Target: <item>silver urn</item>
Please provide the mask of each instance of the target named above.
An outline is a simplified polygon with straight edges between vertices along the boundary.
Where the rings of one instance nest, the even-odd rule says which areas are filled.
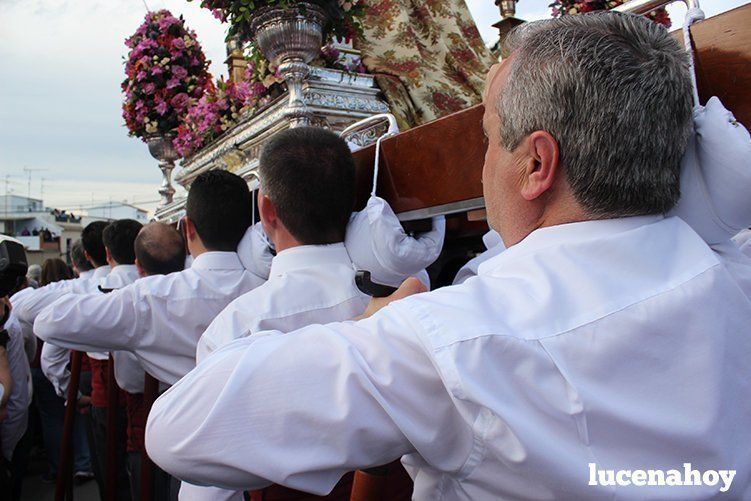
[[[286,81],[289,94],[289,101],[286,113],[292,127],[311,125],[311,116],[303,100],[302,85],[309,72],[309,63],[319,54],[323,41],[323,31],[328,19],[324,11],[318,6],[305,2],[301,2],[290,8],[267,7],[258,10],[251,24],[251,31],[258,47],[267,59],[278,67],[280,74]]]
[[[146,140],[150,154],[158,161],[163,177],[159,192],[161,196],[160,208],[172,203],[175,190],[172,184],[172,172],[175,166],[175,161],[181,157],[173,147],[174,133],[167,133],[163,134],[152,134],[146,136]]]

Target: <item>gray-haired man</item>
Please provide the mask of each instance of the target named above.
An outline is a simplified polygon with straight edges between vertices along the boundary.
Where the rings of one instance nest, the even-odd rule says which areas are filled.
[[[684,52],[665,30],[640,17],[612,13],[563,18],[530,25],[512,39],[513,56],[490,72],[486,94],[484,125],[489,144],[482,177],[489,222],[509,249],[480,265],[478,276],[458,285],[396,301],[361,322],[312,326],[289,333],[269,332],[238,341],[219,350],[162,396],[153,409],[147,429],[147,451],[169,472],[192,481],[234,488],[258,488],[272,481],[314,493],[326,493],[345,471],[386,463],[400,456],[415,480],[415,499],[498,499],[709,498],[722,489],[736,499],[751,497],[751,365],[751,335],[751,262],[739,256],[717,255],[683,220],[663,216],[679,199],[679,166],[691,121],[691,90]],[[676,488],[679,479],[694,485]]]

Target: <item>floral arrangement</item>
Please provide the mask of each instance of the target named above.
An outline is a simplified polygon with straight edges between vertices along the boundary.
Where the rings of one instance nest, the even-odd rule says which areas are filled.
[[[201,99],[206,89],[212,87],[211,76],[207,69],[209,64],[193,31],[186,28],[182,17],[176,18],[167,10],[147,13],[143,23],[125,43],[130,49],[125,62],[126,79],[120,84],[125,97],[123,105],[123,116],[130,135],[144,139],[148,135],[157,133],[164,134],[177,129],[192,102]]]
[[[272,7],[291,8],[299,4],[300,0],[201,0],[201,6],[210,10],[221,22],[230,22],[230,27],[227,37],[239,36],[242,41],[251,41],[251,21],[257,10],[266,7]],[[321,7],[329,17],[330,22],[324,33],[324,43],[334,38],[349,40],[362,33],[361,19],[365,11],[364,0],[302,0],[308,3]]]
[[[248,61],[248,65],[242,82],[225,81],[223,78],[209,88],[205,94],[191,105],[178,129],[173,145],[178,153],[184,157],[191,155],[233,126],[243,114],[264,107],[282,92],[282,78],[276,73],[276,69],[267,64],[263,57],[252,56]]]
[[[559,17],[565,15],[572,15],[601,10],[608,10],[624,3],[624,0],[556,0],[550,5],[553,17]],[[667,12],[663,7],[647,15],[656,23],[661,24],[668,28],[671,26],[671,21]]]
[[[221,80],[208,88],[204,95],[190,106],[184,119],[177,130],[177,135],[173,142],[173,146],[181,156],[188,157],[234,126],[243,114],[252,113],[266,106],[283,92],[284,81],[273,64],[269,63],[258,51],[253,51],[247,59],[248,63],[242,83]],[[359,57],[348,58],[330,44],[322,48],[319,58],[310,64],[344,71],[363,73],[367,71]]]

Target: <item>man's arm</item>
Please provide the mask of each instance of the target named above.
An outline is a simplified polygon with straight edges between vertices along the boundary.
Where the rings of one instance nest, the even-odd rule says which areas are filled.
[[[36,318],[41,312],[45,308],[60,298],[72,293],[81,293],[85,291],[79,286],[83,285],[81,279],[71,279],[62,281],[54,282],[43,287],[36,289],[27,288],[14,295],[11,300],[15,314],[20,321],[32,326]]]
[[[148,314],[149,308],[145,298],[141,297],[135,283],[109,294],[94,293],[90,294],[72,294],[61,298],[43,310],[34,323],[34,333],[43,340],[65,348],[84,351],[128,350],[137,343],[137,337],[143,330],[142,316]]]
[[[147,453],[165,470],[189,482],[233,489],[259,488],[274,482],[316,494],[326,494],[347,471],[388,463],[415,450],[425,457],[438,458],[444,467],[460,469],[472,447],[472,434],[459,415],[433,366],[417,340],[413,326],[390,307],[373,317],[362,321],[310,326],[288,334],[268,332],[240,339],[216,351],[156,401],[150,414],[146,432]]]
[[[67,391],[70,378],[70,372],[68,368],[70,357],[70,350],[48,342],[43,345],[40,359],[40,363],[42,371],[45,376],[52,384],[58,396],[63,398],[67,398]]]

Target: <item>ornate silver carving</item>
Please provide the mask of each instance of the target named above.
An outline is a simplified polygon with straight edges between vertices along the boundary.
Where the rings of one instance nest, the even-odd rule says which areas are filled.
[[[192,156],[182,161],[182,169],[176,174],[176,182],[188,189],[193,180],[201,173],[213,169],[224,169],[234,172],[250,182],[255,174],[261,149],[266,140],[290,126],[285,114],[289,95],[284,94],[264,108],[243,116],[236,125]],[[339,132],[356,121],[380,113],[388,112],[388,106],[381,98],[372,76],[316,67],[312,67],[308,78],[303,85],[303,97],[311,114],[311,124],[324,127]],[[170,220],[184,201],[177,201],[172,206],[157,210],[156,220]],[[363,141],[368,141],[365,135]]]
[[[501,15],[503,19],[509,18],[515,16],[516,2],[518,0],[496,0],[496,5],[498,5],[500,9]]]
[[[161,169],[163,177],[159,192],[162,198],[160,204],[162,207],[168,205],[172,202],[175,190],[171,182],[172,171],[175,166],[175,162],[180,156],[173,147],[172,142],[175,137],[175,133],[167,133],[163,135],[155,134],[147,136],[146,140],[150,153],[155,159],[159,161],[159,168]]]
[[[286,114],[292,127],[309,125],[311,116],[305,105],[302,92],[302,85],[309,73],[309,63],[318,55],[322,42],[322,33],[327,17],[323,10],[317,6],[301,1],[297,6],[290,8],[265,8],[258,11],[250,25],[257,45],[266,58],[278,67],[287,84],[289,92]]]

